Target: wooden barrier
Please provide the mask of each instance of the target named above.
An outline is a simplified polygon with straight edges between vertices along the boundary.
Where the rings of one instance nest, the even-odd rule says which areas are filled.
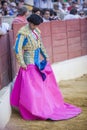
[[[79,19],[77,20],[57,21],[54,21],[43,23],[39,26],[40,30],[41,30],[42,40],[47,50],[49,57],[51,63],[58,62],[66,60],[77,57],[85,55],[87,55],[87,19]],[[13,26],[13,30],[10,30],[8,34],[0,38],[0,57],[1,55],[0,62],[0,85],[3,86],[9,82],[8,74],[9,74],[11,78],[12,75],[12,79],[13,79],[18,71],[19,68],[17,63],[15,57],[13,49],[14,43],[15,43],[16,35],[18,31],[21,27],[25,25],[26,24],[14,24]],[[9,53],[10,55],[11,62],[10,67],[11,69],[12,67],[11,74],[9,72],[9,62],[10,60],[7,59],[9,59]],[[9,45],[10,47],[10,52],[9,51]]]
[[[10,42],[9,41],[9,37],[7,33],[6,35],[2,36],[0,36],[0,89],[4,86],[8,84],[11,80],[12,75],[11,74],[12,69],[11,66],[10,52],[10,48],[9,44]]]
[[[42,23],[39,27],[40,31],[41,29],[42,40],[46,48],[51,63],[58,62],[66,60],[77,57],[85,55],[87,55],[87,19],[81,19],[83,20],[77,19],[79,20],[75,20],[59,21],[54,21]],[[15,24],[13,26],[14,37],[14,41],[15,41],[16,35],[18,31],[20,28],[21,27],[25,25],[23,24],[19,24],[21,25]]]

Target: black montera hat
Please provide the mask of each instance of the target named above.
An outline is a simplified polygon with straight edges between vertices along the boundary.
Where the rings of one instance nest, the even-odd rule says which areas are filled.
[[[42,23],[43,21],[43,20],[39,15],[35,14],[31,14],[27,19],[27,21],[33,23],[34,25],[38,25]]]

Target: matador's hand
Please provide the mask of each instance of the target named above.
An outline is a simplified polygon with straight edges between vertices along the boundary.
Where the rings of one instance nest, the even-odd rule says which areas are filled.
[[[27,65],[22,65],[24,66],[20,66],[25,70],[27,70]]]

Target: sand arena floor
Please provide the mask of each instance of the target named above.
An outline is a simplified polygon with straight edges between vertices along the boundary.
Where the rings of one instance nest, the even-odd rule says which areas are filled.
[[[11,118],[5,129],[6,130],[87,130],[87,75],[83,75],[82,77],[78,78],[72,80],[64,81],[59,82],[60,88],[62,93],[64,97],[64,100],[69,103],[71,103],[78,106],[82,108],[82,113],[78,116],[74,118],[68,120],[58,121],[26,121],[22,119],[17,111],[13,111],[12,114]]]

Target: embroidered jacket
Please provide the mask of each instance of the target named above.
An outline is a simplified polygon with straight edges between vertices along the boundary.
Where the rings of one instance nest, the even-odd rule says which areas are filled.
[[[29,25],[26,25],[20,29],[17,35],[16,42],[15,41],[15,46],[14,48],[17,60],[20,66],[24,66],[26,64],[37,64],[39,67],[40,59],[40,53],[44,58],[45,59],[48,57],[45,49],[42,42],[41,37],[40,31],[37,27],[34,31],[36,32],[35,35],[29,27]]]

